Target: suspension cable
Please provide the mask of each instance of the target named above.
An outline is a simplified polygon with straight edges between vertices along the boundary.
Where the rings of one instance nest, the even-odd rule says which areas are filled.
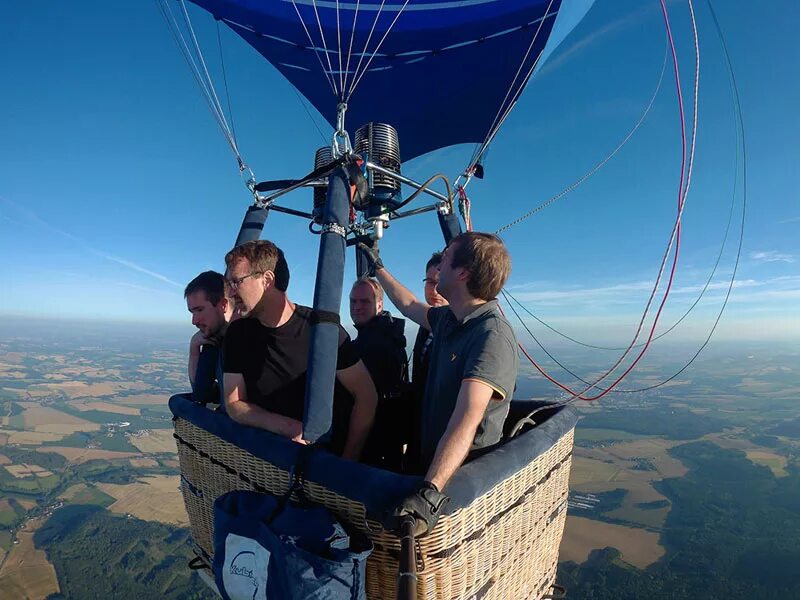
[[[688,193],[688,184],[684,190],[684,182],[687,154],[685,122],[677,54],[664,0],[660,0],[672,56],[678,100],[681,125],[682,152],[681,171],[678,194],[678,212],[667,249],[662,259],[657,279],[634,338],[632,342],[623,354],[608,371],[595,381],[595,384],[580,392],[573,391],[547,374],[521,345],[519,347],[523,354],[543,376],[575,398],[586,400],[596,400],[611,391],[637,364],[648,348],[673,282],[677,262],[680,237],[680,225],[686,197]],[[659,286],[661,278],[672,248],[674,242],[676,251],[665,293],[656,314],[647,340],[642,350],[629,367],[604,391],[592,397],[583,396],[587,391],[608,377],[629,353],[639,336],[651,304]],[[696,65],[696,79],[699,80],[699,53]],[[699,93],[699,85],[696,80],[695,93]],[[696,121],[695,119],[693,137],[696,133]],[[697,29],[693,28],[694,35],[697,36]],[[693,153],[688,160],[693,161]],[[695,149],[692,143],[692,154]],[[700,47],[696,44],[696,50]]]
[[[291,0],[299,21],[305,32],[309,43],[309,49],[314,51],[320,65],[321,69],[327,80],[334,96],[337,96],[336,86],[332,77],[325,68],[319,53],[319,49],[314,42],[296,3],[296,0]]]
[[[347,89],[347,86],[349,74],[350,62],[351,58],[357,19],[360,6],[360,0],[357,0],[355,9],[353,19],[347,57],[344,70],[345,70],[344,76],[343,89]]]
[[[230,120],[230,128],[234,141],[238,143],[235,127],[233,112],[231,102],[231,97],[228,84],[224,58],[223,48],[221,36],[219,20],[215,20],[217,37],[221,68],[225,90],[226,99],[228,108],[228,113]]]
[[[503,99],[483,142],[474,153],[465,172],[467,172],[478,162],[488,146],[491,142],[510,111],[512,110],[521,92],[525,87],[533,72],[537,65],[543,51],[540,51],[515,93],[510,103],[506,107],[506,102],[511,94],[522,70],[537,40],[545,21],[550,15],[550,11],[554,0],[550,0],[542,18],[539,21],[538,26]]]
[[[228,124],[221,104],[214,88],[213,82],[204,60],[183,0],[179,0],[183,11],[185,24],[193,42],[193,50],[183,33],[176,17],[166,0],[154,0],[173,38],[201,92],[206,104],[229,145],[237,161],[240,173],[249,172],[248,187],[254,179],[239,151],[235,135],[232,129]]]
[[[665,52],[659,77],[653,93],[647,105],[637,121],[620,142],[608,155],[597,163],[588,171],[574,182],[544,202],[510,222],[496,230],[494,234],[498,235],[519,224],[572,192],[606,165],[610,160],[614,158],[629,141],[644,122],[655,102],[661,87],[666,69],[669,46],[665,43]]]
[[[363,49],[359,54],[359,60],[353,74],[353,82],[355,80],[363,61],[365,54],[370,42],[385,4],[385,0],[381,0],[381,3],[377,11],[368,35]],[[345,96],[345,101],[349,100],[353,90],[348,90],[348,92]]]
[[[336,91],[334,71],[330,58],[330,55],[328,49],[317,7],[316,0],[312,0],[312,4],[318,27],[323,47],[324,54],[326,59],[331,76],[334,82],[334,94],[337,95],[342,90]]]
[[[350,98],[363,77],[367,72],[372,61],[380,49],[384,41],[391,31],[408,4],[410,0],[405,0],[402,6],[397,13],[381,39],[378,43],[375,48],[363,69],[360,75],[356,72],[354,75],[354,80],[346,97],[348,99]],[[367,48],[365,45],[364,51],[366,52]]]

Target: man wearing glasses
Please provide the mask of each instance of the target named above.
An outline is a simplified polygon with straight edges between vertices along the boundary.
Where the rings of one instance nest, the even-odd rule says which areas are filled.
[[[304,444],[302,428],[308,353],[312,320],[312,309],[294,303],[288,298],[289,270],[282,251],[267,239],[244,243],[232,250],[225,256],[227,281],[241,318],[229,327],[224,344],[224,395],[227,412],[232,419],[242,424],[262,428]],[[373,422],[377,401],[375,386],[352,344],[346,331],[340,326],[331,450],[353,460],[358,459]]]

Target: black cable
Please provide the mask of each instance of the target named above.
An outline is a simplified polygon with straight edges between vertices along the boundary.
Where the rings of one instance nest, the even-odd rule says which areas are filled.
[[[587,385],[592,385],[592,383],[582,378],[563,364],[550,353],[528,327],[517,312],[512,303],[508,301],[508,295],[505,290],[501,290],[501,292],[506,299],[508,306],[520,322],[523,327],[535,342],[545,353],[549,358],[565,371],[580,381]],[[603,391],[599,386],[594,386]]]
[[[449,181],[445,175],[440,173],[432,176],[421,185],[417,190],[395,207],[386,209],[380,214],[388,214],[397,211],[410,203],[429,187],[435,180],[440,179],[444,182],[451,211],[452,209],[452,195]]]
[[[227,79],[220,31],[219,20],[215,20],[221,67],[225,89],[226,97],[231,125],[231,132],[235,143],[238,148],[238,142],[235,127],[230,95],[228,85]]]
[[[315,127],[326,145],[329,145],[329,140],[324,134],[320,128],[306,104],[305,100],[295,87],[292,85],[291,87],[295,94],[298,98],[306,113],[311,121]]]

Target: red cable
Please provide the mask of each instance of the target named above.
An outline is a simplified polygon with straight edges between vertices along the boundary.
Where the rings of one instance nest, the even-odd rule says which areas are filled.
[[[559,382],[545,372],[519,343],[519,348],[532,365],[547,379],[577,399],[592,401],[599,399],[608,393],[628,375],[646,352],[653,338],[657,324],[664,307],[673,283],[679,256],[681,221],[682,212],[688,190],[684,190],[684,181],[687,150],[683,101],[677,57],[675,45],[664,0],[660,0],[673,60],[679,106],[679,114],[681,125],[682,157],[678,196],[678,214],[674,228],[675,242],[675,251],[669,278],[663,298],[658,309],[647,340],[641,351],[628,368],[609,386],[602,392],[595,396],[586,397],[582,395],[612,373],[628,354],[637,341],[651,304],[658,288],[658,279],[651,294],[634,338],[630,345],[612,367],[602,376],[582,392],[577,393]],[[668,259],[668,251],[662,260],[659,276],[659,280]]]

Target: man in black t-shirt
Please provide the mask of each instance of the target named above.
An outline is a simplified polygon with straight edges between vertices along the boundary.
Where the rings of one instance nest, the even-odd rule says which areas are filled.
[[[226,408],[231,418],[240,423],[268,430],[304,444],[302,426],[312,309],[292,303],[286,295],[289,279],[289,270],[282,252],[268,240],[257,240],[236,247],[226,255],[227,277],[237,309],[244,317],[229,326],[224,345],[224,392]],[[340,326],[339,346],[337,362],[337,390],[335,394],[332,448],[347,458],[358,459],[373,422],[377,401],[377,395],[372,380],[353,347],[346,331]],[[347,391],[352,397],[352,410],[349,405]]]

